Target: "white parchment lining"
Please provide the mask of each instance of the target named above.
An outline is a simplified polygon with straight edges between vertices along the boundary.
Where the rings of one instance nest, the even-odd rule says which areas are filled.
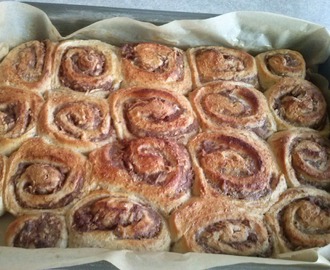
[[[96,39],[116,45],[120,45],[127,42],[152,41],[183,48],[201,45],[218,45],[242,49],[254,54],[271,49],[284,48],[296,50],[302,53],[308,66],[314,68],[319,64],[326,62],[330,55],[330,35],[328,30],[324,27],[305,21],[269,13],[253,12],[235,12],[204,20],[188,20],[174,21],[161,26],[157,26],[127,18],[117,17],[97,22],[77,31],[66,37],[62,37],[44,12],[29,5],[16,2],[0,2],[0,59],[6,55],[10,49],[21,43],[35,39],[49,39],[56,41],[63,39]],[[323,248],[299,251],[280,255],[278,259],[269,259],[237,256],[193,253],[181,254],[168,252],[140,253],[129,251],[109,251],[105,249],[48,249],[28,250],[16,248],[0,247],[0,269],[40,269],[69,266],[104,260],[108,261],[120,269],[204,269],[214,267],[246,263],[255,263],[267,265],[282,265],[286,270],[290,266],[299,266],[308,269],[330,269],[330,245]],[[6,215],[0,218],[0,244],[3,244],[3,233],[10,218]]]

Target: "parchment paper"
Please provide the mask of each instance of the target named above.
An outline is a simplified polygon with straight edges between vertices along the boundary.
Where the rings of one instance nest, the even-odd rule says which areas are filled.
[[[243,49],[252,54],[276,48],[287,48],[300,51],[306,60],[307,66],[317,70],[318,65],[326,62],[330,55],[330,35],[328,30],[324,27],[305,21],[269,13],[251,12],[239,12],[231,13],[204,20],[188,20],[174,21],[161,26],[157,26],[127,18],[114,18],[97,22],[66,37],[62,37],[44,12],[29,5],[16,2],[0,2],[0,59],[4,57],[12,47],[29,40],[38,39],[49,39],[56,41],[63,39],[96,39],[118,45],[128,42],[153,41],[183,48],[201,45],[219,45]],[[104,260],[110,262],[120,269],[203,269],[222,266],[234,265],[240,266],[248,263],[261,264],[265,266],[280,265],[286,268],[296,266],[305,269],[330,269],[330,245],[323,248],[306,250],[279,255],[277,259],[270,259],[250,257],[193,253],[181,254],[169,252],[140,253],[129,251],[111,251],[104,249],[48,249],[28,250],[16,248],[0,247],[0,269],[41,269],[70,266]],[[3,245],[3,237],[6,226],[12,217],[8,214],[0,218],[0,245]]]

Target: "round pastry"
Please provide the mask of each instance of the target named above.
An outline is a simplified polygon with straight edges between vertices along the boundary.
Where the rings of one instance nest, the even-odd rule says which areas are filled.
[[[145,202],[132,195],[121,193],[111,193],[107,191],[98,190],[91,193],[75,204],[71,210],[67,213],[67,220],[69,235],[69,247],[91,247],[106,248],[111,250],[126,249],[140,251],[168,251],[170,246],[170,236],[165,219],[154,209]]]
[[[78,153],[58,146],[47,144],[40,138],[34,138],[26,141],[16,152],[12,154],[8,160],[7,172],[4,184],[4,192],[3,192],[5,207],[8,211],[14,215],[18,215],[26,213],[38,213],[44,210],[50,210],[54,213],[63,213],[74,201],[78,200],[84,191],[89,188],[88,184],[89,178],[89,166],[85,157]]]
[[[203,129],[206,130],[220,130],[226,127],[230,127],[252,131],[262,138],[265,139],[276,131],[276,124],[271,113],[265,96],[259,91],[248,84],[237,82],[222,82],[210,83],[194,90],[189,96],[192,106],[195,111]]]
[[[285,49],[278,49],[264,52],[259,54],[255,57],[258,69],[258,76],[260,85],[263,90],[266,90],[274,84],[279,80],[285,77],[299,78],[304,79],[306,74],[306,65],[305,61],[303,57],[299,52],[291,50]]]
[[[51,80],[53,55],[55,46],[55,43],[48,40],[42,41],[34,40],[22,44],[12,49],[1,62],[0,67],[0,83],[25,89],[41,93],[51,88]]]
[[[278,202],[272,206],[268,213],[266,213],[266,219],[276,237],[275,246],[275,253],[282,253],[304,249],[324,246],[330,243],[330,218],[329,214],[330,210],[330,194],[321,190],[309,187],[299,187],[295,188],[291,188],[282,194]]]
[[[130,192],[136,193],[146,198],[166,214],[170,213],[174,209],[190,197],[190,189],[193,177],[192,172],[189,154],[185,147],[173,141],[149,137],[128,140],[116,142],[95,150],[88,156],[93,168],[94,183],[103,188],[110,189],[120,188]]]
[[[106,43],[96,40],[67,40],[59,43],[56,49],[54,61],[54,67],[53,88],[65,87],[75,91],[87,94],[94,94],[103,97],[109,95],[109,93],[119,88],[122,78],[120,69],[120,65],[118,57],[118,48]]]
[[[110,114],[109,106],[106,100],[89,96],[83,96],[73,92],[69,93],[65,91],[56,91],[48,94],[44,105],[41,111],[38,121],[38,134],[58,145],[64,146],[80,152],[88,152],[94,149],[112,141],[115,137],[115,131],[112,125]]]
[[[182,253],[189,252],[211,253],[250,256],[268,257],[273,255],[273,239],[268,227],[264,220],[263,215],[254,214],[253,209],[244,208],[240,208],[232,204],[212,198],[205,198],[201,199],[196,197],[186,203],[172,214],[169,219],[169,224],[174,242],[173,251]]]
[[[327,106],[326,101],[320,89],[310,82],[302,79],[290,78],[283,78],[270,88],[264,93],[267,99],[271,111],[277,124],[277,130],[283,130],[293,128],[302,127],[315,129],[321,131],[329,128],[327,113]]]
[[[329,139],[323,136],[319,132],[309,129],[292,129],[276,133],[269,138],[268,142],[276,156],[277,161],[285,175],[287,180],[288,186],[295,187],[302,185],[309,185],[330,191],[330,143]]]
[[[6,172],[7,166],[7,158],[4,156],[0,155],[0,216],[4,214],[5,210],[5,209],[3,201],[3,188],[4,180]]]
[[[67,247],[67,232],[65,220],[64,216],[61,216],[50,213],[44,212],[46,213],[32,214],[28,214],[17,217],[12,223],[10,223],[5,234],[5,242],[7,246],[17,247],[24,248],[63,248]]]
[[[112,94],[109,99],[111,114],[119,139],[141,137],[149,136],[175,140],[185,144],[191,137],[197,133],[199,128],[197,120],[189,102],[185,96],[176,93],[168,90],[143,88],[133,88],[121,89]]]
[[[257,66],[253,56],[242,50],[234,49],[218,46],[199,46],[201,47],[189,48],[187,51],[188,60],[192,71],[192,76],[194,88],[199,87],[207,83],[215,81],[238,81],[247,83],[257,88],[258,88]]]
[[[170,90],[182,94],[188,93],[192,89],[191,74],[185,52],[177,48],[154,43],[144,42],[146,43],[126,44],[121,49],[122,70],[124,78],[122,86],[126,88],[135,86],[149,88],[161,88]]]
[[[44,101],[42,97],[35,93],[20,89],[7,86],[1,86],[0,91],[0,154],[7,155],[11,153],[15,150],[27,139],[36,135],[36,124],[40,109]]]
[[[225,128],[221,131],[210,133],[205,132],[199,134],[189,142],[188,147],[192,160],[195,173],[195,180],[193,184],[193,193],[206,198],[211,196],[223,198],[229,201],[238,201],[243,202],[248,206],[252,205],[256,210],[266,211],[270,206],[286,188],[285,179],[277,166],[275,158],[266,142],[252,132],[244,131],[236,129]]]

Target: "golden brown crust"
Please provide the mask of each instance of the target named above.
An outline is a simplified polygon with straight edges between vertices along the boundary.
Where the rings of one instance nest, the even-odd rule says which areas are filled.
[[[299,52],[291,50],[285,49],[278,49],[264,52],[259,54],[255,57],[258,69],[258,76],[260,85],[263,90],[266,90],[273,85],[279,80],[284,77],[300,78],[304,80],[306,73],[306,65],[305,61],[303,57]]]
[[[247,83],[257,88],[258,88],[257,66],[253,56],[242,50],[234,49],[218,46],[202,46],[200,47],[191,48],[187,50],[188,61],[192,71],[193,84],[194,88],[199,87],[207,83],[217,81],[238,81]]]
[[[0,91],[0,154],[8,155],[18,148],[26,139],[33,137],[36,133],[36,124],[40,109],[44,101],[42,97],[35,93],[20,89],[7,86],[0,86]]]
[[[193,252],[212,253],[236,255],[270,257],[273,253],[273,240],[262,215],[254,214],[252,209],[244,208],[238,208],[236,205],[228,203],[224,200],[220,201],[214,198],[193,198],[173,213],[169,219],[169,223],[174,242],[173,251],[182,253],[187,252]]]
[[[74,91],[86,94],[91,94],[103,97],[109,95],[109,93],[119,88],[122,78],[120,68],[120,64],[118,56],[118,48],[106,43],[96,40],[67,40],[59,43],[56,49],[54,61],[54,70],[52,88],[65,87]]]
[[[12,49],[0,64],[0,83],[2,84],[24,88],[27,90],[42,93],[51,88],[52,63],[54,56],[55,43],[48,40],[42,41],[33,40],[22,44]]]
[[[195,173],[195,178],[193,186],[193,194],[205,197],[213,196],[225,199],[229,201],[236,201],[243,202],[247,207],[251,205],[255,207],[255,211],[265,211],[276,201],[278,197],[286,188],[285,180],[278,168],[272,153],[266,142],[251,132],[228,128],[224,128],[223,130],[212,133],[200,133],[188,143],[188,147],[192,160]]]
[[[301,127],[310,128],[321,131],[328,132],[329,128],[329,122],[327,114],[327,106],[326,101],[320,89],[309,81],[296,78],[282,78],[264,93],[267,99],[271,111],[277,124],[277,130],[282,130]]]
[[[58,91],[47,94],[46,101],[41,111],[38,121],[38,134],[44,138],[58,145],[67,147],[77,151],[85,153],[112,141],[115,139],[115,131],[113,127],[108,103],[103,99],[88,96],[84,96],[74,93],[69,93],[65,91]]]
[[[193,178],[189,154],[186,149],[173,141],[149,137],[145,137],[128,141],[116,142],[105,146],[94,151],[88,156],[93,168],[94,183],[101,187],[109,190],[119,188],[123,190],[141,195],[150,201],[165,214],[169,214],[174,209],[190,197],[190,189]]]
[[[112,250],[123,249],[127,249],[139,251],[168,251],[170,246],[170,237],[166,221],[161,215],[146,202],[132,195],[125,193],[116,193],[100,190],[91,193],[75,204],[70,210],[67,215],[67,221],[69,233],[69,247],[95,247],[106,248]]]
[[[128,139],[149,136],[175,140],[186,144],[189,139],[198,132],[199,128],[195,114],[189,102],[185,96],[166,90],[134,87],[134,88],[121,89],[112,94],[109,99],[111,114],[117,133],[118,139]]]
[[[78,153],[65,148],[52,145],[46,143],[40,138],[34,138],[28,140],[14,153],[9,157],[7,172],[4,184],[4,198],[5,208],[14,215],[18,215],[24,213],[37,213],[46,210],[50,210],[54,213],[63,213],[72,203],[80,198],[83,192],[89,188],[89,166],[85,157]]]
[[[323,136],[319,132],[309,129],[292,129],[276,133],[268,139],[268,142],[276,156],[277,161],[286,177],[288,186],[295,187],[302,185],[311,185],[323,189],[330,190],[330,168],[329,164],[330,140]]]
[[[275,253],[282,253],[315,247],[321,247],[330,243],[330,234],[329,230],[330,222],[329,212],[330,206],[330,194],[324,191],[318,189],[307,187],[298,187],[289,189],[281,195],[278,202],[272,206],[268,213],[266,213],[266,220],[276,237],[275,246]]]
[[[262,138],[266,138],[276,131],[276,124],[269,109],[267,101],[262,93],[248,84],[237,82],[217,82],[215,83],[210,83],[202,87],[196,89],[190,93],[189,98],[193,108],[197,114],[200,124],[204,130],[220,130],[226,127],[230,127],[252,131]]]
[[[122,87],[132,87],[161,88],[173,91],[182,94],[186,94],[192,89],[191,74],[187,59],[185,52],[180,49],[159,44],[144,42],[146,43],[126,44],[122,47],[121,52],[122,70],[124,78]]]
[[[46,213],[32,214],[28,214],[17,217],[7,228],[5,235],[5,242],[7,246],[25,248],[67,248],[67,233],[66,224],[64,216],[57,215],[50,213],[44,212]]]

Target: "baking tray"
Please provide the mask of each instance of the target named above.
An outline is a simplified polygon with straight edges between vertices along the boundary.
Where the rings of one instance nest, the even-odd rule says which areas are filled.
[[[31,5],[44,11],[62,36],[66,36],[77,30],[89,25],[100,20],[116,17],[126,17],[145,22],[148,22],[157,25],[161,25],[169,22],[175,20],[206,19],[219,15],[221,14],[190,13],[182,12],[162,11],[148,10],[128,9],[105,7],[101,7],[78,5],[72,5],[30,2],[24,2],[27,4]]]
[[[50,3],[24,2],[27,4],[35,7],[45,12],[53,24],[62,36],[64,37],[82,28],[100,20],[118,17],[126,17],[153,24],[160,25],[176,20],[188,20],[205,19],[213,17],[221,14],[192,13],[182,12],[162,11],[146,10],[128,9],[105,7],[99,7],[79,5],[54,4]],[[280,265],[280,259],[279,261],[279,265],[275,265],[251,264],[251,263],[220,267],[211,268],[211,269],[228,270],[238,270],[245,269],[250,270],[254,269],[263,270],[275,270],[284,268],[293,270],[304,269],[309,269],[303,266],[287,265]],[[61,268],[55,268],[58,269],[118,269],[110,263],[106,261],[100,261],[87,264]],[[323,74],[330,80],[330,58],[324,64],[320,65],[320,73]]]

